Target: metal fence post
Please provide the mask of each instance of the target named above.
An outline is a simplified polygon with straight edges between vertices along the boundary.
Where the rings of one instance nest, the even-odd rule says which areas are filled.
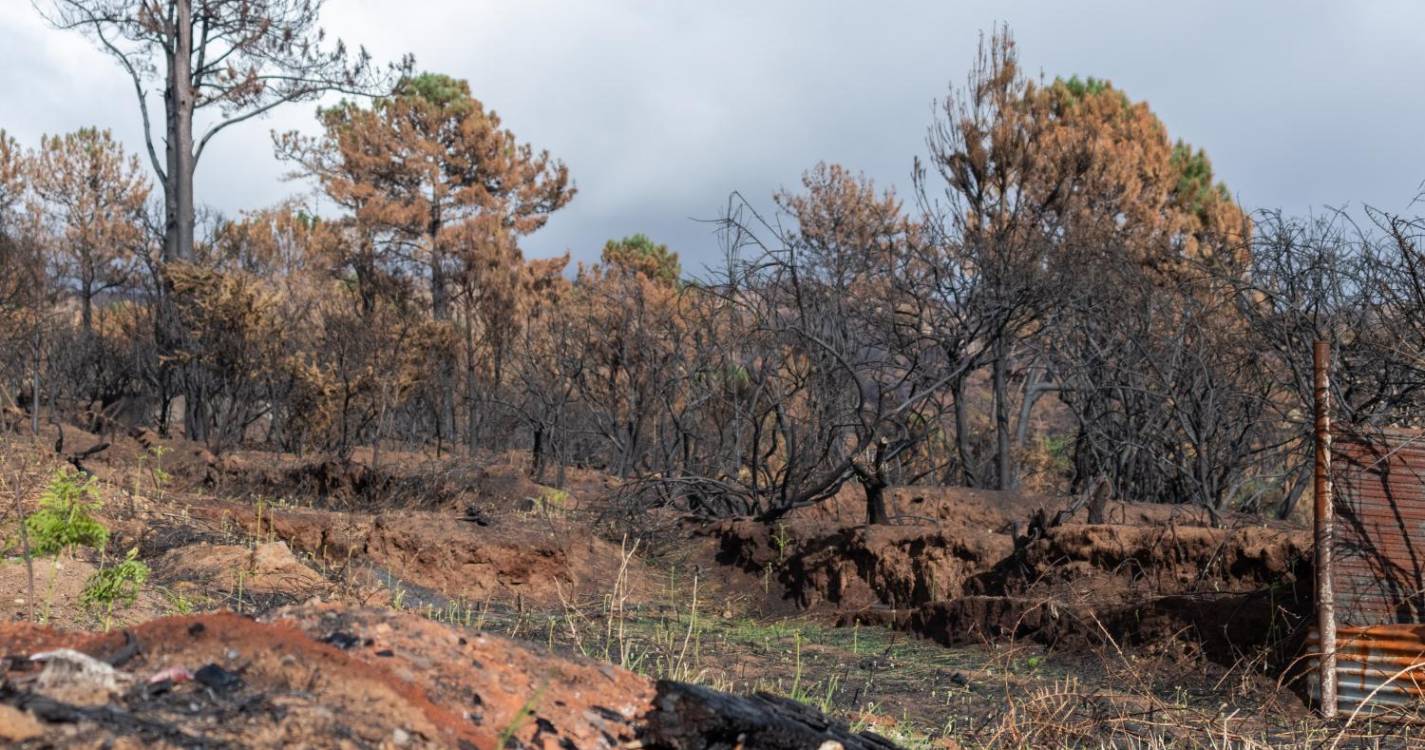
[[[1337,712],[1336,645],[1336,627],[1332,573],[1332,550],[1334,511],[1332,494],[1331,465],[1330,382],[1329,377],[1330,347],[1327,341],[1316,341],[1313,348],[1313,366],[1315,421],[1314,519],[1316,606],[1320,653],[1319,659],[1320,711],[1325,718],[1334,718]]]

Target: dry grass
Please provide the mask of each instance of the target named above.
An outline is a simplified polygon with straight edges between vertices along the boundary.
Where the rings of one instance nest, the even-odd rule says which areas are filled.
[[[483,603],[476,624],[496,633],[540,640],[551,648],[618,664],[655,678],[694,682],[733,692],[766,692],[798,700],[845,722],[857,731],[874,731],[908,748],[1069,748],[1255,750],[1273,748],[1406,748],[1425,741],[1425,733],[1406,717],[1358,717],[1354,722],[1327,724],[1307,713],[1297,696],[1279,687],[1260,653],[1225,668],[1182,655],[1196,650],[1179,646],[1177,657],[1121,648],[1112,641],[1091,653],[1053,652],[1031,643],[994,643],[948,648],[879,627],[833,628],[809,618],[766,619],[719,616],[698,598],[694,575],[670,574],[662,603],[633,606],[617,573],[603,601],[580,604],[566,598],[562,612],[529,612]],[[432,616],[457,625],[470,624],[470,607],[458,605]],[[629,544],[624,550],[629,565],[637,548]]]

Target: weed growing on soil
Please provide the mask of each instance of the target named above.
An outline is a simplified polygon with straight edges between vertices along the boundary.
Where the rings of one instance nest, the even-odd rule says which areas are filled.
[[[109,540],[109,530],[93,516],[102,508],[97,479],[65,466],[54,472],[39,499],[39,508],[21,520],[21,536],[27,566],[31,565],[31,556],[73,557],[77,549],[87,547],[102,553]],[[51,566],[39,622],[46,622],[50,619],[58,578],[63,562],[56,558]],[[29,599],[33,618],[33,571],[31,567],[28,574],[30,582]],[[101,583],[96,592],[103,593]]]
[[[851,731],[858,733],[873,732],[908,750],[929,750],[946,747],[938,743],[931,735],[924,732],[902,719],[884,716],[878,713],[879,707],[873,702],[868,704],[850,723]],[[943,732],[943,736],[953,736],[953,730]]]
[[[568,490],[553,488],[543,488],[536,500],[538,510],[549,517],[562,516],[566,514],[570,497]]]
[[[175,615],[188,615],[197,611],[198,607],[193,600],[181,593],[162,587],[159,591],[167,606],[168,614]]]
[[[777,522],[771,538],[778,554],[778,563],[785,562],[788,549],[790,548],[792,540],[788,529],[784,522]]]
[[[69,467],[61,467],[53,476],[40,498],[40,508],[24,520],[32,552],[41,556],[55,555],[61,552],[71,553],[80,546],[101,550],[107,544],[109,531],[93,517],[103,507],[98,492],[97,478],[91,477],[85,478]]]
[[[27,609],[27,620],[35,620],[35,602],[36,594],[33,555],[28,533],[23,517],[23,510],[25,495],[24,470],[22,466],[14,475],[11,485],[14,503],[13,507],[15,515],[20,520],[18,524],[19,549],[26,569],[26,593],[25,602]],[[7,540],[0,540],[0,551],[9,546]]]
[[[391,600],[391,608],[399,612],[404,610],[404,600],[407,592],[403,586],[397,585]]]
[[[247,572],[245,568],[240,568],[236,570],[235,583],[235,592],[234,590],[235,605],[234,610],[240,614],[243,612],[243,603]]]
[[[129,550],[125,558],[117,564],[101,568],[87,582],[81,594],[81,603],[92,611],[102,610],[103,624],[106,631],[111,627],[113,609],[118,602],[130,607],[136,602],[143,585],[151,574],[147,565],[137,559],[138,548],[134,547]]]
[[[540,687],[519,709],[506,727],[501,731],[495,747],[503,749],[511,746],[518,731],[534,714],[534,710],[548,687],[546,683]]]
[[[148,479],[150,493],[155,500],[162,502],[165,487],[170,483],[172,476],[160,466],[161,459],[171,450],[165,446],[155,445],[142,449],[134,465],[129,494],[129,511],[131,516],[136,513],[135,501],[143,492],[143,479]]]

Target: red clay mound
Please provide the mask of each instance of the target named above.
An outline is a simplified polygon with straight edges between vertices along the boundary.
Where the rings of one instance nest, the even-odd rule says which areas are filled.
[[[222,524],[236,524],[259,538],[276,538],[334,569],[342,569],[350,560],[376,565],[398,580],[433,590],[451,599],[522,601],[548,607],[561,607],[561,598],[595,597],[609,592],[623,560],[619,547],[581,530],[566,528],[562,521],[539,518],[497,518],[481,524],[461,520],[453,513],[397,512],[374,515],[306,509],[264,509],[260,521],[254,508],[231,503],[212,502],[190,507],[189,514]],[[629,564],[630,587],[637,593],[645,585],[641,563]]]
[[[1045,530],[1043,537],[1028,542],[1017,554],[1005,560],[994,573],[970,585],[978,593],[1030,595],[1054,594],[1066,599],[1087,597],[1096,599],[1137,594],[1162,595],[1201,592],[1248,591],[1291,580],[1309,554],[1311,542],[1309,532],[1257,527],[1229,529],[1168,525],[1142,526],[1067,524]]]
[[[1242,593],[1229,592],[1163,596],[1093,604],[1052,599],[1009,596],[972,596],[927,604],[901,618],[899,626],[948,646],[1009,640],[1030,641],[1052,648],[1145,647],[1188,657],[1200,656],[1228,667],[1242,659],[1266,655],[1273,664],[1293,655],[1292,644],[1300,641],[1298,627],[1304,616],[1305,592],[1262,590]]]
[[[777,584],[778,592],[798,607],[833,607],[844,621],[887,621],[947,644],[1022,638],[1053,646],[1119,643],[1154,644],[1201,653],[1226,663],[1286,640],[1302,620],[1309,599],[1299,587],[1309,579],[1310,534],[1282,524],[1247,524],[1241,516],[1225,516],[1236,528],[1212,528],[1203,509],[1109,503],[1104,516],[1118,523],[1090,525],[1082,508],[1051,527],[1034,526],[1035,539],[1013,536],[1029,530],[1031,518],[1052,519],[1070,500],[981,491],[902,488],[892,493],[896,525],[868,526],[839,517],[853,511],[849,495],[794,513],[775,525],[740,520],[718,524],[710,532],[720,543],[718,560]]]
[[[1028,542],[990,571],[966,584],[976,595],[925,604],[901,622],[915,632],[947,644],[1006,639],[1026,639],[1052,646],[1177,643],[1226,665],[1242,657],[1280,648],[1291,638],[1309,609],[1309,534],[1258,527],[1223,529],[1197,527],[1070,524],[1046,530],[1044,537]]]
[[[23,747],[124,747],[161,746],[297,747],[606,748],[627,747],[696,749],[841,747],[850,750],[886,749],[894,746],[874,735],[852,733],[813,710],[768,696],[737,697],[694,686],[656,681],[608,665],[565,659],[499,638],[454,630],[418,617],[381,610],[347,610],[318,606],[280,610],[266,623],[227,614],[157,619],[128,631],[100,635],[66,634],[21,624],[0,626],[0,641],[8,655],[0,665],[0,735]],[[20,655],[66,647],[79,651],[54,653],[42,664]]]
[[[782,522],[729,521],[702,531],[719,540],[718,560],[775,583],[786,599],[805,609],[825,604],[847,613],[880,608],[903,609],[973,594],[1013,595],[1044,591],[1047,583],[1066,596],[1079,587],[1099,593],[1145,591],[1161,594],[1203,590],[1240,591],[1274,582],[1287,575],[1310,541],[1306,533],[1285,527],[1247,526],[1234,530],[1211,528],[1209,514],[1201,508],[1109,502],[1104,512],[1114,525],[1086,525],[1087,509],[1080,508],[1016,554],[1014,538],[1037,512],[1052,517],[1069,506],[1072,499],[963,489],[907,487],[888,491],[895,524],[869,527],[861,521],[864,501],[849,489],[824,503],[792,512]]]
[[[988,570],[1012,551],[1013,544],[1007,535],[972,531],[956,525],[867,526],[835,528],[806,524],[788,524],[778,528],[747,520],[724,524],[717,530],[721,539],[720,559],[754,573],[769,570],[789,597],[802,607],[813,607],[825,603],[846,611],[878,607],[907,607],[962,595],[967,580]]]
[[[432,702],[418,684],[337,648],[317,641],[288,623],[259,623],[230,614],[158,619],[126,632],[99,636],[65,635],[7,625],[0,633],[9,653],[64,647],[76,649],[122,670],[117,689],[106,698],[78,706],[42,686],[44,674],[29,661],[11,658],[2,702],[35,715],[47,730],[35,743],[94,746],[117,741],[131,747],[154,742],[185,746],[209,742],[234,746],[271,747],[308,743],[365,746],[408,744],[417,747],[494,747],[498,734]]]
[[[305,598],[329,588],[327,581],[296,558],[284,542],[259,543],[251,547],[202,543],[170,549],[154,565],[156,580],[181,588],[190,588],[196,591],[214,590],[228,592],[239,590],[258,595],[283,595],[295,598]]]

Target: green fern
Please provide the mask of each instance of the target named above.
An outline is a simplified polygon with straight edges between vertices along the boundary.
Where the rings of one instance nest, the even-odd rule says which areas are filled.
[[[98,494],[97,480],[92,477],[84,478],[79,472],[64,466],[55,473],[40,499],[40,508],[24,520],[33,553],[42,556],[53,555],[79,547],[88,547],[101,551],[108,542],[109,531],[92,516],[103,506]]]

